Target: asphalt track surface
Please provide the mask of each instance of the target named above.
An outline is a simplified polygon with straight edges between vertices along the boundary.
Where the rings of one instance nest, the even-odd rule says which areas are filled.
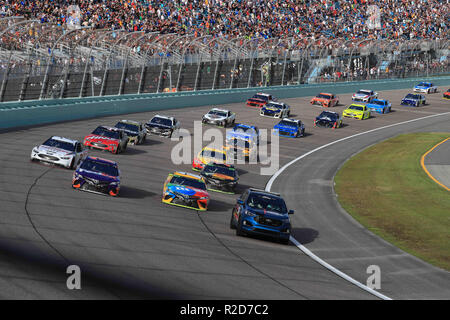
[[[438,181],[445,186],[450,189],[450,139],[443,143],[438,146],[425,157],[424,162],[425,165],[430,174]]]
[[[190,171],[191,165],[173,165],[170,160],[171,151],[176,142],[150,135],[144,145],[129,147],[124,154],[116,155],[95,151],[90,154],[117,161],[121,170],[121,193],[118,199],[71,189],[72,171],[29,162],[30,150],[53,134],[81,140],[98,125],[113,125],[120,119],[147,121],[155,112],[62,123],[0,133],[0,204],[0,298],[51,299],[167,298],[182,299],[377,299],[373,295],[344,280],[306,256],[294,245],[283,245],[267,239],[237,237],[229,227],[230,214],[237,196],[211,192],[210,210],[202,213],[161,203],[162,186],[167,174],[175,170]],[[427,264],[403,252],[371,234],[349,217],[339,206],[333,192],[332,178],[339,167],[352,155],[368,146],[400,133],[419,131],[450,131],[450,114],[442,115],[362,135],[314,153],[289,167],[275,181],[272,190],[281,192],[290,208],[296,211],[293,217],[293,237],[320,257],[364,284],[369,275],[365,271],[371,263],[381,267],[381,293],[395,299],[450,298],[450,274]],[[450,102],[442,100],[440,93],[428,96],[429,105],[418,108],[401,107],[398,101],[410,90],[385,91],[380,95],[393,101],[393,113],[375,116],[363,121],[345,119],[345,127],[335,130],[315,128],[311,124],[322,108],[311,106],[308,98],[285,99],[292,106],[292,115],[305,121],[307,136],[298,139],[280,138],[280,166],[303,154],[332,141],[383,126],[450,111]],[[257,125],[261,128],[272,128],[277,120],[261,117],[256,110],[239,103],[225,106],[237,113],[237,121]],[[260,175],[260,165],[238,165],[240,176],[239,192],[250,186],[264,188],[270,177]],[[194,120],[199,120],[210,107],[199,107],[190,109],[167,110],[158,113],[172,115],[181,120],[183,128],[192,130]],[[66,285],[66,267],[70,264],[80,265],[82,272],[82,290],[67,290]],[[350,101],[351,94],[341,95],[341,105],[332,109],[341,112]]]

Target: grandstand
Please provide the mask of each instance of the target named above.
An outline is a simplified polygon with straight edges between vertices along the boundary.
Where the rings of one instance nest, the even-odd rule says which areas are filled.
[[[449,62],[448,57],[450,43],[445,18],[450,13],[444,1],[414,1],[408,9],[398,1],[241,1],[206,0],[202,1],[77,1],[78,9],[69,9],[70,1],[43,1],[0,1],[0,82],[0,101],[18,101],[22,100],[168,92],[195,90],[238,88],[330,82],[433,75],[448,73]],[[367,28],[367,7],[375,3],[381,7],[380,28]]]

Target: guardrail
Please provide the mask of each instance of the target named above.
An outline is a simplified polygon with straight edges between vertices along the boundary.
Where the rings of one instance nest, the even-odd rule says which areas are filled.
[[[17,102],[0,103],[0,130],[59,122],[79,120],[106,116],[144,112],[168,109],[183,108],[244,102],[247,98],[259,91],[270,93],[280,99],[310,96],[320,92],[332,92],[336,94],[352,93],[361,88],[367,88],[375,91],[411,88],[419,81],[429,80],[439,86],[450,85],[450,76],[442,77],[377,80],[350,82],[313,84],[261,88],[225,89],[184,92],[131,95],[73,98],[46,100],[36,100]]]

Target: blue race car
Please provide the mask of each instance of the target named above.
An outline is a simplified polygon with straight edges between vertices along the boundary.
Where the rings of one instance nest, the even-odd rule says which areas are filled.
[[[374,99],[374,100],[366,105],[370,110],[371,112],[375,112],[380,114],[384,114],[390,112],[391,110],[391,104],[388,100],[380,99]]]
[[[302,124],[301,120],[296,119],[284,118],[279,123],[275,125],[273,129],[274,129],[273,134],[275,135],[287,137],[292,137],[296,138],[299,137],[304,136],[305,132],[305,128],[303,122]]]
[[[426,93],[428,94],[437,92],[437,88],[433,83],[429,82],[420,82],[419,84],[414,87],[413,91],[415,92]]]
[[[288,210],[282,197],[278,194],[251,188],[245,191],[238,200],[232,211],[230,222],[230,228],[236,230],[236,235],[241,236],[247,234],[262,235],[277,239],[283,243],[288,244],[292,228],[289,215],[294,214],[293,210]]]
[[[231,131],[227,131],[226,138],[226,140],[238,139],[249,140],[253,141],[258,145],[259,145],[259,141],[260,135],[259,129],[255,126],[242,124],[236,124]]]
[[[73,175],[72,186],[75,189],[96,193],[104,194],[108,194],[111,196],[117,196],[120,189],[120,172],[116,162],[96,157],[87,156],[79,165]]]
[[[408,93],[403,100],[402,98],[401,105],[408,106],[412,106],[417,107],[421,105],[425,105],[426,104],[426,100],[424,95],[420,94]]]

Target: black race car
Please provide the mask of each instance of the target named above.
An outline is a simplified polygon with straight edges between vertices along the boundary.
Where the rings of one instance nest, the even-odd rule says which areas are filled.
[[[336,112],[330,111],[323,111],[314,121],[314,126],[332,128],[338,128],[342,126],[342,119],[340,114]]]
[[[145,128],[148,134],[152,134],[170,138],[175,131],[180,129],[180,122],[176,119],[174,117],[158,115],[155,115],[150,121],[145,124]]]
[[[201,176],[205,179],[208,190],[226,193],[230,193],[234,194],[236,186],[238,182],[239,177],[237,171],[233,165],[222,164],[214,163],[210,163],[205,165],[201,172]]]

